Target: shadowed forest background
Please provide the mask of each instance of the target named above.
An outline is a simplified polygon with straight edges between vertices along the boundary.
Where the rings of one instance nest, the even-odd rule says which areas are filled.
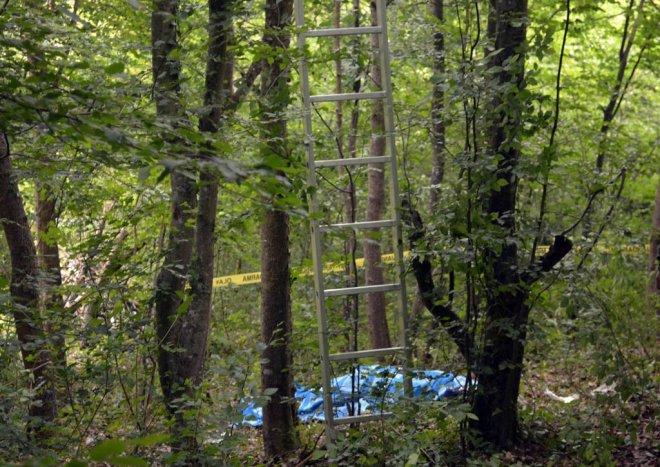
[[[658,339],[660,308],[660,96],[658,86],[660,4],[655,0],[552,0],[304,1],[305,26],[295,26],[293,0],[0,0],[0,300],[0,462],[12,465],[569,465],[653,465],[660,454]],[[466,377],[459,396],[438,399],[403,397],[389,407],[392,418],[343,427],[333,443],[320,422],[297,422],[295,387],[321,388],[321,374],[309,223],[382,221],[393,206],[403,220],[404,277],[391,259],[392,234],[353,228],[323,235],[327,289],[402,281],[406,283],[411,369],[440,370]],[[377,57],[379,35],[318,37],[299,47],[298,35],[310,29],[377,26],[378,10],[386,4],[400,205],[390,206],[387,165],[371,158],[368,165],[328,162],[311,184],[304,146],[311,144],[320,161],[385,156],[387,107],[382,101],[350,99],[313,105],[314,139],[304,138],[300,63],[305,57],[313,94],[380,92],[388,83]],[[381,292],[327,299],[332,352],[395,347],[402,329],[393,295]],[[263,427],[244,426],[244,409],[263,407]],[[394,357],[373,357],[360,364],[400,365]],[[356,370],[350,361],[336,362],[333,377]],[[310,215],[311,194],[319,196],[318,211]]]

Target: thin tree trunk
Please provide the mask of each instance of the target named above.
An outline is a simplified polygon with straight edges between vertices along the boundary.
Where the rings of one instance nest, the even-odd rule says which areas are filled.
[[[654,212],[652,222],[652,231],[650,245],[648,268],[651,278],[649,286],[652,302],[656,308],[657,313],[660,315],[660,181],[659,181],[656,195]]]
[[[47,330],[52,343],[55,364],[60,369],[66,368],[66,352],[64,332],[64,317],[63,312],[65,308],[64,300],[60,291],[62,284],[61,266],[58,241],[50,237],[50,227],[56,227],[58,216],[56,209],[56,198],[50,185],[37,183],[36,202],[37,220],[36,224],[38,241],[37,246],[38,257],[42,275],[42,289],[44,297],[44,307],[49,316]]]
[[[384,292],[367,294],[367,309],[370,344],[372,348],[380,348],[391,347],[386,311],[386,301]],[[384,207],[385,193],[384,164],[368,164],[368,190],[367,221],[373,221],[380,220]],[[384,283],[384,276],[381,258],[381,232],[376,230],[366,232],[367,236],[364,242],[365,272],[366,285],[376,285]],[[372,105],[371,124],[372,139],[369,153],[371,157],[384,156],[386,149],[384,114],[384,108],[382,100],[374,100]],[[374,90],[382,90],[381,70],[379,61],[376,54],[371,64],[371,84]],[[372,25],[377,25],[377,6],[375,0],[370,1]],[[379,44],[379,35],[374,34],[371,39],[373,49],[377,48]]]
[[[445,160],[444,89],[443,91],[445,67],[444,35],[441,30],[437,30],[433,37],[433,72],[432,85],[433,89],[430,115],[431,121],[432,163],[430,182],[429,208],[431,215],[438,209],[440,186],[444,178]],[[421,320],[421,315],[424,305],[421,293],[418,288],[411,312],[413,328],[411,333],[414,337],[418,331]],[[444,0],[432,0],[432,13],[437,22],[436,27],[442,28],[444,21]],[[424,361],[427,365],[432,363],[431,349],[436,343],[435,332],[429,335],[423,357]],[[432,331],[436,331],[439,327],[438,319],[431,323]],[[442,268],[439,274],[443,274]]]
[[[432,157],[431,188],[429,200],[430,208],[432,212],[437,208],[439,193],[439,186],[442,182],[444,177],[445,163],[445,140],[444,107],[444,93],[443,89],[444,83],[445,64],[444,35],[441,30],[434,33],[433,82],[433,96],[431,106],[432,129],[431,133],[432,147]],[[444,0],[433,0],[433,15],[437,21],[438,27],[442,27],[444,20]]]
[[[3,132],[0,136],[0,218],[10,252],[12,273],[10,291],[12,302],[12,310],[23,363],[30,375],[33,393],[30,401],[28,429],[41,439],[47,436],[47,424],[53,421],[57,415],[57,404],[51,356],[46,344],[46,337],[38,308],[39,304],[39,297],[37,253],[19,190],[16,175],[13,170],[7,137]]]
[[[357,135],[359,120],[359,99],[352,103],[350,115],[347,154],[344,150],[343,101],[336,101],[336,129],[338,140],[338,157],[356,158],[357,152]],[[339,167],[339,175],[345,178],[346,182],[343,186],[343,198],[345,222],[351,223],[356,222],[357,202],[355,186],[350,169]],[[358,316],[359,295],[349,295],[344,298],[344,316],[347,323],[351,323],[346,336],[347,350],[357,350],[357,339],[356,335]],[[347,232],[347,238],[344,245],[344,253],[346,260],[346,287],[357,287],[357,271],[355,260],[357,243],[356,232],[352,229]],[[338,95],[343,92],[342,82],[343,78],[342,61],[339,57],[335,62],[336,79],[335,91]],[[339,28],[341,16],[341,0],[335,0],[333,15],[333,27]],[[360,21],[359,0],[353,0],[353,12],[354,16],[353,27],[359,27]],[[361,81],[357,73],[351,87],[353,92],[359,92],[361,85]],[[337,35],[334,39],[335,50],[339,51],[341,40]]]
[[[522,125],[517,96],[522,84],[524,75],[524,50],[526,36],[527,0],[491,0],[488,22],[488,32],[495,50],[502,50],[490,59],[488,68],[501,67],[493,75],[494,85],[501,89],[491,104],[491,113],[488,130],[488,150],[500,156],[495,175],[501,187],[488,193],[487,214],[494,216],[494,227],[499,231],[500,245],[484,254],[484,262],[490,269],[487,279],[488,290],[484,337],[484,346],[477,371],[478,387],[473,408],[478,420],[473,423],[484,440],[500,448],[506,448],[515,442],[518,431],[517,401],[522,368],[524,346],[529,309],[525,304],[528,292],[525,285],[520,280],[518,252],[514,238],[516,234],[515,210],[517,186],[515,171],[519,157],[519,149],[507,141],[515,141]],[[502,65],[516,54],[520,54],[518,61],[507,68]]]
[[[201,161],[197,215],[196,219],[195,244],[190,279],[192,299],[188,314],[185,315],[180,344],[185,350],[184,378],[190,380],[196,385],[200,385],[206,358],[206,348],[210,326],[215,245],[215,226],[218,198],[218,178],[210,163],[213,156],[213,144],[209,142],[200,157]],[[232,81],[232,60],[228,53],[227,49],[231,34],[232,2],[227,0],[209,0],[209,37],[204,104],[206,111],[200,118],[200,131],[214,135],[217,134]]]
[[[267,346],[263,353],[261,373],[261,383],[263,391],[275,389],[263,409],[263,437],[266,456],[273,459],[282,459],[297,447],[297,436],[294,423],[295,407],[293,403],[292,356],[290,347],[292,327],[290,290],[289,215],[273,205],[266,208],[261,229],[261,336]],[[263,120],[262,137],[265,143],[262,155],[288,159],[286,109],[289,103],[288,76],[288,65],[281,53],[289,48],[290,36],[286,29],[290,22],[293,6],[292,0],[267,0],[265,10],[265,29],[264,42],[273,54],[263,68],[261,79],[261,113]]]
[[[58,241],[48,237],[49,227],[57,224],[56,200],[51,185],[37,180],[36,185],[37,242],[38,264],[42,273],[40,276],[42,305],[49,313],[45,326],[45,331],[50,338],[54,361],[57,367],[61,369],[66,367],[66,351],[62,325],[63,321],[64,300],[59,290],[62,283]],[[41,51],[37,50],[28,56],[28,61],[32,65],[31,70],[27,73],[28,77],[38,78],[47,72],[47,64]],[[25,3],[33,10],[40,13],[53,15],[56,5],[54,0],[50,0],[46,2],[31,0]]]
[[[645,5],[645,0],[641,0],[636,9],[634,0],[629,0],[628,6],[625,13],[625,18],[618,55],[618,64],[616,77],[611,89],[607,104],[603,109],[603,117],[597,143],[597,150],[596,169],[598,174],[602,173],[605,167],[608,145],[608,136],[614,120],[622,103],[629,85],[632,80],[646,48],[646,44],[643,44],[637,55],[635,62],[631,68],[627,78],[626,73],[629,67],[631,51],[643,17],[643,9]],[[582,226],[584,237],[591,237],[593,233],[593,215],[600,203],[596,200],[584,216]],[[593,196],[593,192],[588,195]]]
[[[617,73],[607,106],[603,110],[603,120],[600,130],[600,134],[596,167],[599,174],[603,170],[606,156],[605,145],[605,141],[613,120],[616,115],[626,90],[625,76],[629,61],[632,47],[643,16],[643,11],[645,0],[641,0],[637,8],[636,15],[634,9],[634,0],[630,0],[626,13],[624,28],[622,35],[622,39],[618,55],[618,68]],[[630,80],[636,68],[636,64],[631,73]],[[643,48],[639,55],[640,58],[643,52]]]

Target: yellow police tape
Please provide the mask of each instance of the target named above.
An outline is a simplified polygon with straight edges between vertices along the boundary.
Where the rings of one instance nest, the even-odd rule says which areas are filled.
[[[216,277],[213,281],[213,287],[217,288],[228,287],[234,285],[245,285],[261,283],[261,272],[249,272],[251,273],[238,274]],[[323,273],[338,272],[344,271],[346,266],[342,263],[330,263],[323,269]],[[297,275],[306,276],[313,274],[313,269],[309,267],[294,269],[294,271]],[[395,255],[391,253],[380,256],[383,263],[393,263]],[[360,268],[364,266],[364,258],[356,258],[356,267]],[[404,251],[404,257],[409,257],[410,251]]]
[[[254,284],[261,282],[261,272],[251,272],[249,273],[238,274],[216,277],[213,279],[213,288],[222,288],[224,287]],[[323,270],[324,273],[337,272],[345,271],[345,263],[329,263]],[[635,252],[646,249],[639,245],[623,245],[617,248],[619,251],[630,252]],[[313,274],[313,269],[309,267],[294,269],[295,274],[302,276],[308,276]],[[394,263],[394,253],[381,255],[381,261],[384,263]],[[359,269],[364,266],[364,258],[356,258],[356,265]],[[538,252],[542,254],[548,251],[549,246],[543,245],[538,247]],[[610,252],[612,248],[602,247],[597,248],[601,251]],[[406,258],[410,256],[410,251],[404,251],[403,255]],[[647,251],[649,246],[646,246]]]

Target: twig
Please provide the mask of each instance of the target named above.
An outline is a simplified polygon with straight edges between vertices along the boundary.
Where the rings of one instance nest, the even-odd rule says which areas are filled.
[[[648,41],[645,41],[643,45],[638,54],[637,59],[625,83],[616,106],[614,110],[614,115],[617,114],[629,86],[633,78],[638,66],[641,61],[644,52],[648,44]]]
[[[621,194],[625,185],[626,171],[626,167],[622,168],[620,173],[621,181],[619,188],[616,195],[615,201],[610,206],[604,220],[599,229],[591,244],[587,249],[576,269],[577,272],[581,269],[590,253],[596,245],[599,240],[601,235],[605,228],[608,224],[613,213],[616,205],[616,201],[620,199]]]
[[[5,11],[9,3],[9,0],[5,0],[4,3],[0,9],[0,15],[4,14]]]
[[[560,106],[561,76],[567,38],[570,22],[570,0],[566,0],[566,15],[563,36],[556,78],[556,84],[555,89],[556,93],[554,118],[549,141],[547,148],[549,152],[549,159],[546,167],[544,167],[544,178],[538,219],[537,220],[537,233],[533,241],[530,260],[531,265],[535,260],[536,252],[542,236],[543,222],[545,215],[548,194],[549,176],[552,160],[552,153],[554,146],[554,142],[559,120]]]
[[[571,232],[582,222],[589,212],[594,201],[597,196],[604,191],[604,188],[599,188],[601,189],[596,190],[591,194],[589,199],[587,205],[575,223],[561,233],[560,235],[565,236]]]

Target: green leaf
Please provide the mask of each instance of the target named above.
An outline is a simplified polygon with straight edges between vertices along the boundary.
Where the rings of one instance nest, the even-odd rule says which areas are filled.
[[[146,435],[131,441],[131,444],[135,446],[145,447],[149,447],[153,446],[167,442],[171,439],[170,435],[162,433],[153,433],[155,434]]]
[[[410,466],[414,466],[417,465],[419,457],[419,454],[417,453],[411,453],[409,456],[407,461],[405,465],[406,465],[406,467]]]
[[[139,467],[148,466],[148,463],[144,460],[140,458],[133,456],[121,456],[112,458],[107,461],[114,466],[137,466]]]
[[[126,445],[123,441],[114,439],[110,439],[102,442],[94,447],[90,451],[90,458],[97,461],[105,461],[115,457],[121,454],[125,451]]]
[[[125,69],[125,64],[120,62],[116,62],[109,65],[104,68],[104,71],[109,74],[116,74],[123,73]]]
[[[310,459],[310,460],[314,461],[319,460],[325,457],[326,455],[326,451],[324,450],[315,450],[312,455]]]

